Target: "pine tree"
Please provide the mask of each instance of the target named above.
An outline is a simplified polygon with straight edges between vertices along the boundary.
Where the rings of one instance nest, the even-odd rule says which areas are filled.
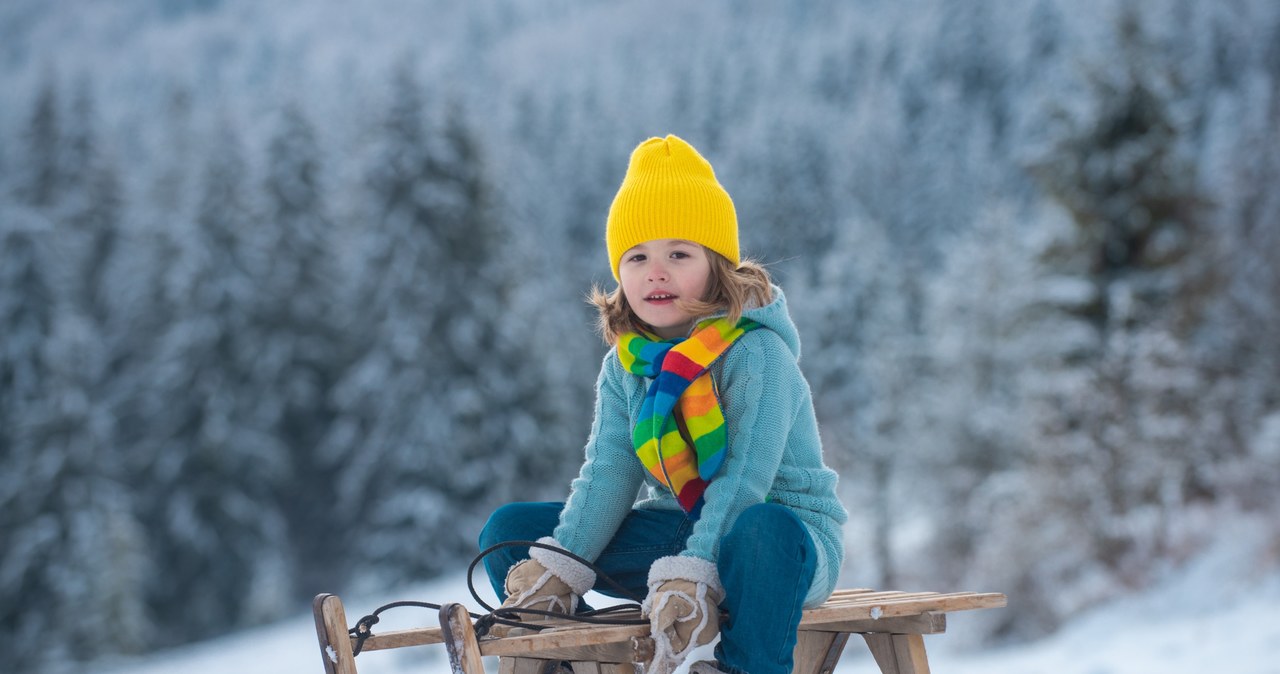
[[[48,630],[51,650],[82,661],[108,654],[139,653],[148,647],[153,626],[145,602],[145,588],[151,568],[148,537],[136,515],[136,502],[122,449],[114,441],[114,418],[100,395],[106,364],[95,324],[85,316],[63,306],[45,348],[49,374],[45,400],[26,417],[27,436],[42,468],[28,474],[24,485],[43,526],[56,533],[43,553],[30,560],[37,565],[51,596],[39,604],[47,605],[57,629]]]
[[[5,337],[0,342],[0,459],[7,468],[0,473],[0,627],[17,639],[10,655],[15,667],[28,668],[45,658],[39,645],[40,635],[56,627],[49,612],[35,612],[36,607],[50,603],[57,593],[43,566],[55,556],[58,534],[56,519],[27,498],[29,482],[48,472],[41,460],[57,467],[60,457],[54,454],[42,455],[30,436],[48,392],[49,368],[43,349],[53,330],[53,292],[47,276],[47,232],[32,231],[18,222],[19,215],[12,211],[4,215],[9,231],[0,232],[0,330]],[[40,486],[49,486],[43,478]]]
[[[930,436],[939,440],[926,455],[922,468],[930,486],[925,490],[935,532],[923,557],[940,561],[921,571],[947,585],[964,585],[966,572],[978,565],[978,556],[1008,529],[993,521],[1004,515],[997,499],[1009,497],[1009,490],[1025,482],[1019,478],[1026,466],[1028,433],[1018,380],[1034,346],[1024,333],[1026,305],[1031,301],[1030,281],[1034,279],[1028,232],[1010,204],[988,208],[968,231],[950,245],[945,266],[929,282],[925,318],[930,374],[924,406]],[[989,587],[992,579],[978,578]]]
[[[20,617],[21,629],[47,629],[50,636],[40,638],[42,647],[18,653],[18,661],[47,662],[65,658],[86,659],[109,653],[140,651],[146,645],[149,626],[141,590],[146,549],[114,440],[114,421],[105,396],[112,340],[103,330],[106,306],[89,302],[101,278],[86,279],[83,269],[95,270],[112,256],[108,246],[89,246],[113,235],[119,199],[111,168],[100,158],[91,103],[86,88],[76,97],[70,117],[61,114],[51,83],[36,103],[28,133],[28,155],[22,164],[34,168],[20,183],[6,239],[10,276],[0,294],[8,297],[6,340],[10,340],[0,401],[1,453],[24,497],[4,493],[5,512],[14,519],[0,526],[10,540],[4,544],[9,579],[21,583],[20,592],[4,591],[15,614],[40,610],[40,618]]]
[[[919,425],[911,388],[921,365],[918,327],[910,325],[910,270],[900,264],[881,223],[864,216],[847,219],[812,285],[794,283],[788,296],[795,299],[805,347],[802,363],[814,389],[815,408],[821,424],[825,458],[841,474],[854,526],[865,527],[871,549],[858,552],[870,557],[853,566],[872,567],[876,575],[865,580],[883,586],[895,586],[901,577],[903,566],[895,554],[895,527],[906,512],[899,493],[904,479],[912,475],[910,465],[920,458],[903,453],[902,448],[916,445],[911,437]]]
[[[937,35],[933,42],[931,70],[939,80],[937,84],[957,94],[965,106],[982,110],[984,119],[991,125],[990,137],[998,142],[1003,138],[1011,116],[1006,91],[1009,75],[1009,68],[1004,55],[1009,47],[999,42],[1006,37],[994,34],[996,23],[992,19],[992,10],[986,1],[976,0],[972,2],[944,4],[940,14]]]
[[[1097,70],[1093,78],[1095,110],[1056,142],[1048,157],[1032,169],[1046,190],[1070,215],[1070,226],[1038,252],[1047,276],[1045,287],[1067,290],[1045,293],[1035,309],[1044,313],[1039,329],[1060,346],[1045,350],[1037,367],[1028,369],[1038,450],[1030,474],[1046,500],[1051,523],[1031,523],[1045,544],[1071,541],[1071,555],[1027,568],[1024,591],[1043,606],[1065,586],[1078,586],[1077,605],[1059,607],[1066,614],[1123,586],[1139,585],[1146,580],[1141,570],[1167,546],[1167,518],[1172,508],[1200,496],[1203,489],[1196,467],[1209,458],[1213,444],[1200,422],[1196,390],[1204,385],[1204,373],[1189,348],[1217,282],[1203,257],[1191,254],[1206,241],[1196,175],[1179,140],[1184,133],[1172,111],[1180,95],[1176,74],[1144,36],[1138,17],[1126,10],[1117,23],[1123,67]]]
[[[321,451],[333,416],[331,393],[340,365],[340,333],[335,311],[341,281],[334,254],[333,225],[326,200],[322,161],[315,130],[300,108],[291,104],[283,111],[277,132],[269,144],[265,182],[266,214],[253,241],[271,262],[258,272],[249,329],[257,353],[251,372],[253,389],[269,394],[269,404],[263,411],[264,430],[285,448],[295,488],[276,493],[275,504],[289,520],[289,539],[278,544],[288,551],[293,586],[276,590],[275,602],[314,595],[318,587],[336,588],[344,569],[345,556],[334,553],[328,533],[337,517],[332,498],[339,458]]]
[[[394,577],[426,576],[440,570],[442,550],[416,550],[411,540],[430,540],[444,530],[451,509],[445,495],[423,487],[426,473],[448,470],[433,462],[455,438],[445,408],[430,380],[449,364],[445,345],[431,339],[447,332],[437,315],[446,302],[460,301],[437,276],[448,271],[449,252],[436,223],[436,208],[465,209],[466,203],[450,200],[461,195],[435,193],[436,167],[421,89],[406,63],[394,73],[391,107],[380,130],[381,140],[366,180],[370,207],[357,274],[359,285],[350,308],[362,333],[357,356],[339,383],[334,395],[341,413],[328,451],[345,458],[337,491],[341,508],[362,531],[347,541],[360,561]],[[376,572],[363,567],[362,577]]]
[[[15,196],[18,201],[39,209],[47,209],[58,203],[66,188],[65,164],[62,158],[63,140],[62,119],[55,77],[45,78],[28,121],[24,135],[25,146],[24,160],[19,166],[19,172],[15,179]]]
[[[1212,393],[1206,395],[1226,417],[1222,439],[1241,449],[1212,467],[1213,481],[1239,501],[1242,507],[1265,512],[1275,507],[1276,494],[1280,493],[1280,405],[1280,342],[1270,337],[1280,333],[1280,269],[1275,262],[1280,256],[1280,192],[1274,188],[1280,181],[1280,78],[1273,77],[1268,103],[1240,115],[1239,134],[1231,145],[1227,163],[1229,177],[1220,195],[1214,230],[1221,233],[1219,259],[1230,264],[1222,264],[1225,288],[1211,307],[1211,338],[1204,339],[1217,345],[1210,355],[1211,367],[1218,376]],[[1273,39],[1263,56],[1263,68],[1280,75],[1280,47]],[[1280,14],[1266,32],[1273,37],[1280,36]]]
[[[842,158],[819,129],[802,122],[790,119],[772,126],[751,144],[744,146],[741,156],[734,158],[739,164],[755,167],[751,172],[744,172],[740,181],[730,185],[742,220],[751,223],[751,228],[744,228],[746,249],[768,251],[772,261],[777,261],[780,273],[793,269],[802,278],[814,275],[821,262],[815,252],[829,250],[835,241],[835,223],[841,219],[838,208],[846,178]],[[777,236],[778,232],[788,232],[786,237]]]
[[[172,323],[161,337],[151,366],[145,414],[152,422],[145,509],[147,529],[154,534],[153,556],[166,571],[149,586],[149,602],[156,611],[159,643],[172,644],[273,617],[260,609],[259,598],[286,586],[287,565],[278,542],[288,538],[284,518],[275,506],[275,495],[290,484],[289,457],[265,420],[273,404],[274,392],[257,390],[254,379],[261,355],[251,329],[263,252],[248,246],[244,234],[257,227],[245,187],[245,167],[235,135],[224,129],[212,146],[202,179],[200,201],[190,239],[182,242],[184,276],[176,277],[171,291],[177,310]]]
[[[74,308],[89,317],[98,331],[106,331],[114,318],[111,304],[113,295],[108,270],[113,262],[121,236],[121,218],[124,207],[118,170],[97,131],[97,118],[92,96],[87,84],[82,84],[73,101],[72,113],[68,119],[67,144],[70,148],[64,154],[69,195],[62,216],[65,222],[60,228],[60,236],[70,268],[69,288]]]

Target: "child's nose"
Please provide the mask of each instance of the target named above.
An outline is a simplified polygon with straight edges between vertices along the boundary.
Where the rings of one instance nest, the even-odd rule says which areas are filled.
[[[665,266],[660,263],[655,263],[650,267],[648,276],[650,281],[664,281],[668,279],[668,274],[665,268]]]

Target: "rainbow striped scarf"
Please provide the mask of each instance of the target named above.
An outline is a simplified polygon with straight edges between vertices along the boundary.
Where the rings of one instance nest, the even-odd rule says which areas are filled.
[[[744,334],[760,326],[756,321],[741,319],[735,324],[722,317],[701,321],[688,339],[662,340],[653,335],[630,332],[621,336],[618,345],[620,363],[629,373],[654,379],[647,391],[638,421],[633,431],[633,445],[640,460],[651,473],[674,493],[682,508],[695,520],[700,513],[703,493],[724,460],[727,436],[724,418],[708,368]],[[683,421],[689,436],[684,436],[676,420],[677,413]]]

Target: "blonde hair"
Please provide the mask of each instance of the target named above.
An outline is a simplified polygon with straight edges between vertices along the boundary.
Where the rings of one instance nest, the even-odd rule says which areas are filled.
[[[698,299],[679,298],[676,303],[680,310],[702,319],[718,312],[724,312],[730,321],[737,321],[746,309],[768,305],[773,299],[771,279],[766,269],[761,264],[745,258],[736,266],[724,256],[703,246],[711,264],[706,297]],[[608,293],[598,285],[592,288],[588,301],[598,309],[597,327],[606,344],[614,347],[621,335],[629,332],[654,331],[639,318],[631,307],[620,285]]]

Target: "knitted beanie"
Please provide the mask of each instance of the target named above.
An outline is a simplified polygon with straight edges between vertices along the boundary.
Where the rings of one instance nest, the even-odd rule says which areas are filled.
[[[737,219],[732,199],[717,180],[711,165],[687,142],[672,134],[662,138],[650,138],[639,145],[632,153],[626,174],[610,208],[606,230],[607,250],[614,277],[618,280],[621,256],[633,246],[655,239],[683,239],[697,243],[722,255],[736,266],[740,263]]]

